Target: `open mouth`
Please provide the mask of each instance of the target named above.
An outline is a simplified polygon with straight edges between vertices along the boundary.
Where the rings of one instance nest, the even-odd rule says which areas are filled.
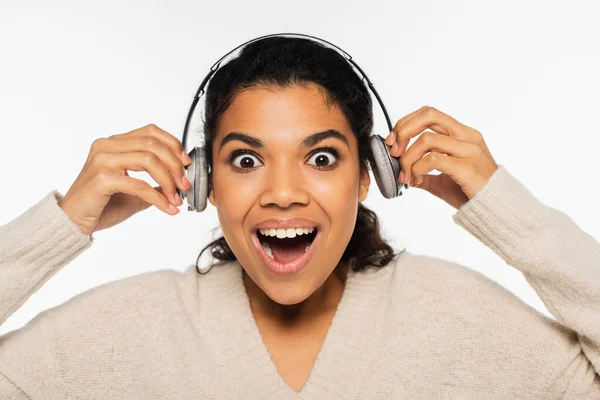
[[[272,259],[280,263],[288,263],[301,257],[310,247],[318,233],[317,228],[299,228],[292,230],[260,229],[255,232],[265,253]]]

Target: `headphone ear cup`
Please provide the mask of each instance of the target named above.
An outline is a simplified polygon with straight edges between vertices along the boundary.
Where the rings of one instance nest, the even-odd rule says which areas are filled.
[[[195,170],[195,181],[193,184],[193,188],[195,192],[195,208],[197,212],[201,212],[206,209],[208,196],[208,164],[206,160],[205,152],[203,147],[195,147],[195,161],[197,166]]]
[[[207,204],[208,182],[208,166],[205,155],[204,148],[196,147],[187,153],[192,161],[185,169],[186,177],[191,183],[191,188],[179,194],[182,198],[187,200],[188,207],[188,211],[193,211],[200,212],[204,210]]]
[[[401,169],[401,165],[399,159],[390,155],[383,138],[379,135],[372,135],[369,140],[370,147],[372,158],[371,162],[373,174],[380,191],[385,198],[391,199],[402,195],[402,186],[398,180]]]

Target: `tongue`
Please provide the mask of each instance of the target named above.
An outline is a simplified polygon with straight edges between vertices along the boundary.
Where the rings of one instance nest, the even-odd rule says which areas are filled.
[[[285,238],[281,239],[270,237],[267,240],[271,249],[274,259],[279,262],[287,263],[296,259],[303,255],[305,248],[310,242],[308,235],[298,235],[293,238]]]

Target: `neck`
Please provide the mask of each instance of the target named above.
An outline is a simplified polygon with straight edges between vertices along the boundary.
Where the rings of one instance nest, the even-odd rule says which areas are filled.
[[[347,261],[341,261],[335,269],[321,286],[312,294],[306,299],[299,303],[291,305],[286,305],[280,304],[270,299],[260,287],[243,271],[243,278],[245,287],[251,304],[252,312],[276,321],[289,322],[303,320],[312,319],[326,313],[334,312],[338,305],[342,295],[349,266]]]

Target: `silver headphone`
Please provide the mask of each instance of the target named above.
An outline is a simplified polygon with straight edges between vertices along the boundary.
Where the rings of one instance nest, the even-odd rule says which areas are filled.
[[[409,184],[400,184],[398,178],[401,170],[400,157],[394,157],[390,155],[383,138],[379,135],[370,135],[370,148],[371,152],[369,160],[378,188],[384,197],[389,199],[403,195],[402,188],[409,188]],[[208,196],[208,187],[209,171],[204,148],[195,146],[188,154],[192,161],[185,169],[186,176],[192,185],[190,189],[183,192],[177,189],[178,194],[187,201],[188,211],[202,212],[206,208]],[[293,33],[281,33],[262,36],[243,43],[229,52],[214,64],[207,75],[203,80],[195,95],[186,120],[182,141],[183,147],[187,153],[186,144],[190,122],[200,98],[204,92],[204,88],[223,60],[232,53],[245,45],[265,38],[279,36],[290,36],[310,39],[322,42],[341,53],[348,62],[358,70],[375,96],[383,111],[388,127],[388,133],[392,131],[393,127],[385,107],[373,84],[350,55],[338,47],[327,41],[313,36]]]

